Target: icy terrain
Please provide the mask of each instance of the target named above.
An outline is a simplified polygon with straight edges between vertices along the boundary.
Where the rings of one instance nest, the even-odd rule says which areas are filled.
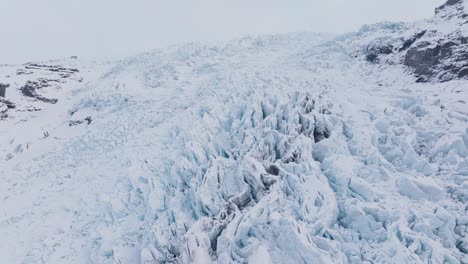
[[[445,78],[439,78],[446,65],[458,65],[457,56],[444,57],[430,65],[431,71],[420,74],[404,61],[414,44],[420,50],[429,46],[419,46],[418,41],[437,42],[445,33],[468,39],[467,23],[460,26],[459,17],[446,19],[440,16],[413,24],[382,24],[363,27],[359,32],[337,37],[305,33],[246,38],[215,47],[190,44],[146,54],[119,62],[93,63],[74,59],[17,66],[11,65],[0,66],[0,83],[10,84],[0,105],[0,262],[7,263],[468,263],[468,82],[465,77],[450,68]],[[465,13],[459,0],[442,12]],[[429,28],[428,33],[401,49],[421,28]],[[464,47],[461,41],[454,52]]]

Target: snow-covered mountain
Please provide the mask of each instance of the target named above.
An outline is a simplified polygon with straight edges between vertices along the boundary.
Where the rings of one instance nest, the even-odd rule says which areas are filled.
[[[360,31],[341,36],[301,33],[245,38],[217,46],[187,44],[115,62],[89,62],[74,58],[47,62],[0,66],[0,84],[6,88],[6,98],[0,98],[0,253],[1,263],[468,263],[468,1],[450,0],[437,10],[434,18],[409,24],[391,23],[364,26]]]
[[[431,19],[412,24],[387,25],[386,30],[382,32],[376,33],[371,30],[376,26],[370,27],[371,33],[364,34],[373,40],[366,50],[367,60],[370,62],[385,62],[390,63],[403,64],[410,68],[418,78],[417,81],[421,82],[436,81],[434,82],[447,81],[455,79],[468,79],[468,14],[466,11],[466,3],[462,0],[452,0],[439,7],[435,11],[435,16]]]

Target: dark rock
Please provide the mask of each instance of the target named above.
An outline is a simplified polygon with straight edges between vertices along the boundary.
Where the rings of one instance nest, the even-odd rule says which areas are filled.
[[[70,128],[72,126],[76,126],[83,123],[83,121],[81,120],[71,120],[70,122],[69,120],[69,124]]]
[[[426,30],[423,31],[418,33],[409,39],[404,42],[402,46],[399,50],[400,52],[405,50],[412,46],[415,42],[426,34]]]
[[[70,76],[69,74],[79,73],[78,72],[80,71],[77,69],[70,68],[66,68],[56,65],[45,65],[32,63],[28,63],[27,65],[26,63],[25,69],[34,70],[44,70],[61,73],[64,74],[68,74],[68,76]]]
[[[3,120],[9,117],[8,113],[6,112],[11,109],[15,109],[16,107],[16,105],[12,102],[4,98],[1,98],[0,96],[0,109],[4,108],[0,112],[0,120]],[[6,108],[3,107],[6,106]]]
[[[92,118],[89,116],[85,118],[85,121],[87,121],[87,124],[90,125],[92,121]]]
[[[377,62],[380,55],[387,55],[393,53],[393,49],[394,47],[390,44],[383,44],[379,43],[377,44],[369,45],[366,49],[366,60],[373,63]]]
[[[44,102],[53,104],[57,103],[58,99],[52,99],[46,98],[38,94],[37,94],[36,90],[49,86],[48,82],[45,82],[42,80],[37,81],[28,81],[21,89],[22,94],[25,96],[37,99]]]
[[[468,243],[467,241],[459,240],[458,242],[457,240],[456,248],[461,252],[465,254],[468,254]]]
[[[301,157],[301,153],[297,150],[293,152],[291,156],[286,159],[285,162],[286,164],[294,162],[297,162]]]
[[[16,69],[16,74],[19,75],[26,75],[33,74],[33,71],[29,71],[22,69],[18,69],[17,71]]]
[[[6,88],[10,87],[9,86],[9,84],[4,84],[0,83],[0,97],[6,97]]]
[[[0,98],[0,106],[5,105],[7,105],[5,106],[9,109],[15,109],[16,107],[16,105],[12,102],[4,98]]]
[[[315,143],[317,143],[321,141],[330,137],[331,133],[330,131],[323,121],[322,121],[316,117],[315,118],[315,126],[313,132],[313,138]]]
[[[464,1],[462,0],[449,0],[444,4],[448,6],[449,6],[461,3]]]
[[[369,62],[377,62],[378,56],[378,55],[374,53],[371,53],[366,55],[366,60]]]
[[[83,120],[71,120],[69,123],[70,128],[72,126],[74,126],[79,125],[85,122],[86,121],[88,126],[89,125],[90,125],[92,121],[92,118],[89,116],[87,117]]]
[[[467,78],[468,76],[468,68],[465,68],[461,70],[458,74],[458,78]]]
[[[439,13],[446,8],[450,6],[452,6],[460,4],[464,1],[462,0],[448,0],[448,1],[444,3],[444,4],[439,7],[435,9],[435,13],[437,14]]]
[[[423,83],[427,82],[427,79],[424,77],[420,76],[419,78],[418,76],[416,82],[419,83]]]
[[[278,176],[280,171],[278,167],[275,165],[270,165],[267,169],[266,167],[266,172],[272,175]]]
[[[396,63],[401,62],[411,70],[416,77],[416,82],[443,82],[458,79],[468,79],[468,38],[465,33],[458,29],[463,25],[468,23],[468,11],[462,4],[464,0],[449,0],[436,9],[436,14],[435,18],[427,21],[431,26],[426,29],[421,29],[410,38],[405,40],[395,35],[380,37],[372,42],[378,44],[369,44],[364,53],[366,60],[373,63]],[[450,28],[444,25],[449,24],[453,29],[448,32],[444,29]],[[444,30],[436,30],[442,22]],[[386,60],[381,59],[385,56]]]
[[[8,118],[8,113],[7,115],[6,110],[2,111],[0,111],[0,120],[3,120]]]
[[[313,134],[314,136],[315,143],[317,143],[327,138],[329,138],[330,134],[331,133],[327,130],[329,129],[320,129],[317,127],[316,127]]]
[[[43,109],[34,107],[30,107],[25,110],[28,112],[35,112],[40,111]]]
[[[447,81],[458,78],[466,78],[468,77],[465,65],[468,65],[468,46],[465,38],[453,38],[448,40],[444,39],[440,40],[436,43],[427,42],[427,41],[419,43],[416,46],[409,48],[404,58],[404,64],[412,69],[415,75],[419,76],[418,81],[424,80],[427,81]]]
[[[439,62],[438,51],[440,48],[437,47],[433,48],[426,48],[428,43],[421,43],[421,44],[408,50],[404,60],[404,65],[411,67],[416,75],[421,76],[428,76],[432,75],[432,68],[436,66]]]

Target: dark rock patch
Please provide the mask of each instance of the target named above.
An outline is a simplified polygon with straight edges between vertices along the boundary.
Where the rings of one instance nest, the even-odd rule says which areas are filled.
[[[70,128],[72,126],[76,126],[81,124],[85,122],[88,124],[86,125],[90,125],[92,121],[92,118],[89,116],[87,117],[83,120],[71,120],[69,123]]]
[[[17,69],[16,72],[17,75],[29,75],[35,73],[32,71],[30,71],[22,69]]]
[[[418,33],[409,39],[404,42],[402,46],[399,50],[400,52],[406,50],[412,46],[415,42],[426,34],[426,30],[425,30]]]
[[[457,240],[456,247],[457,249],[464,254],[468,254],[468,243],[467,241],[459,240],[458,242]]]
[[[272,175],[278,176],[280,171],[278,166],[274,165],[270,165],[267,169],[266,167],[266,172]]]
[[[34,70],[45,70],[64,74],[65,73],[69,75],[70,74],[78,73],[79,71],[78,69],[68,68],[63,67],[56,65],[46,65],[31,63],[27,64],[26,63],[25,69]]]
[[[465,38],[457,38],[459,39],[447,40],[440,40],[436,43],[426,42],[428,41],[421,42],[408,50],[404,58],[404,64],[412,69],[414,73],[418,77],[417,81],[421,82],[434,81],[447,81],[459,78],[468,78],[468,66],[468,46]]]
[[[435,18],[427,21],[434,26],[426,29],[420,29],[408,39],[404,39],[396,35],[391,35],[377,38],[365,48],[364,55],[367,61],[373,63],[401,63],[408,67],[416,77],[416,82],[444,82],[457,79],[468,79],[468,38],[465,33],[458,29],[464,24],[468,24],[468,11],[462,4],[464,0],[447,0],[444,4],[437,8]],[[444,23],[443,27],[446,28],[445,23],[449,24],[453,29],[449,32],[437,29],[438,23]]]
[[[3,120],[8,118],[8,115],[6,110],[1,110],[0,113],[0,120]]]
[[[390,44],[375,44],[373,45],[369,45],[366,49],[366,59],[368,62],[375,63],[378,61],[380,55],[387,55],[393,53],[393,51],[394,47]]]
[[[330,132],[327,128],[321,128],[317,126],[316,126],[313,133],[314,139],[316,143],[317,143],[325,139],[329,138],[331,133]]]
[[[286,164],[294,162],[297,162],[301,157],[301,153],[297,150],[293,152],[290,157],[288,157],[285,161]]]
[[[6,97],[6,88],[10,87],[9,86],[9,84],[4,84],[0,83],[0,97]]]
[[[412,68],[413,68],[415,74],[419,76],[428,76],[432,74],[432,68],[438,64],[439,60],[437,56],[438,47],[431,48],[427,47],[431,43],[425,42],[409,50],[405,57],[404,64]]]
[[[465,68],[459,71],[458,76],[458,78],[468,78],[468,67]]]
[[[448,0],[448,1],[444,3],[444,4],[439,7],[435,9],[435,13],[437,14],[439,13],[446,8],[450,6],[454,6],[462,3],[464,1],[462,0]]]
[[[9,109],[15,109],[16,107],[16,105],[12,102],[4,98],[0,98],[0,107],[4,105]]]
[[[16,75],[24,75],[21,80],[26,79],[24,84],[17,86],[17,82],[12,85],[16,88],[11,92],[19,91],[23,97],[22,100],[13,102],[9,101],[1,101],[0,104],[1,119],[12,118],[16,115],[20,116],[22,112],[30,112],[41,111],[43,107],[37,107],[37,104],[43,103],[54,104],[58,102],[58,99],[50,98],[45,93],[50,91],[62,89],[62,85],[70,81],[77,82],[82,82],[83,78],[79,76],[79,70],[73,67],[63,66],[59,64],[27,63],[20,66],[16,69]],[[0,82],[0,99],[4,97],[5,94],[3,90],[4,86]],[[82,120],[84,122],[91,123],[91,118]],[[15,111],[8,111],[13,109]]]
[[[4,119],[8,118],[8,110],[15,109],[16,107],[16,105],[12,102],[4,98],[0,97],[0,120],[4,120]]]
[[[57,103],[58,99],[52,99],[46,98],[38,94],[37,94],[36,90],[42,89],[42,88],[50,86],[47,81],[41,80],[37,80],[39,81],[28,81],[22,88],[21,86],[21,91],[23,95],[29,97],[34,98],[40,101],[53,104]]]

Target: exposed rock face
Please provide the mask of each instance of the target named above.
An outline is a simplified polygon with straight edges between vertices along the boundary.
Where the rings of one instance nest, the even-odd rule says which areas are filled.
[[[448,7],[455,6],[460,6],[463,2],[463,0],[449,0],[441,6],[437,8],[436,7],[435,13],[436,11],[436,14],[440,13],[440,12]]]
[[[418,23],[404,30],[396,32],[391,32],[385,37],[383,41],[379,39],[372,42],[365,48],[365,58],[368,62],[375,63],[385,63],[390,62],[396,64],[402,64],[408,67],[416,77],[418,82],[443,82],[458,79],[468,79],[468,10],[465,9],[464,0],[449,0],[435,10],[435,17],[422,23]],[[409,35],[409,37],[402,37],[402,35]]]
[[[4,98],[0,97],[0,120],[2,120],[8,117],[7,111],[10,109],[15,109],[16,107],[16,105],[12,102]]]
[[[4,84],[0,83],[0,97],[5,97],[6,95],[6,88],[10,87],[9,86],[8,84]]]
[[[32,63],[30,63],[25,65],[25,69],[30,70],[41,70],[48,71],[56,73],[58,73],[60,77],[64,78],[68,78],[73,74],[77,73],[80,71],[78,69],[68,68],[63,67],[58,65],[47,65]]]
[[[432,31],[430,36],[426,38],[422,37],[409,48],[404,57],[404,64],[412,69],[420,82],[435,81],[441,82],[456,79],[468,79],[468,39],[467,32],[462,31],[468,22],[468,14],[463,5],[464,0],[449,0],[435,10],[436,16],[432,23],[442,23],[446,24],[451,28],[448,32]]]
[[[386,45],[376,45],[368,46],[366,52],[366,59],[368,62],[375,63],[379,61],[379,56],[381,55],[385,55],[392,54],[394,49],[394,47],[392,44],[388,44]]]
[[[5,80],[15,75],[14,81],[9,84],[0,83],[0,120],[9,119],[25,115],[30,112],[40,111],[49,104],[56,104],[61,90],[66,87],[68,83],[78,82],[82,81],[79,70],[72,67],[67,67],[55,62],[50,64],[45,64],[29,63],[22,65],[18,68],[14,67],[10,69],[4,69],[5,73]],[[9,88],[9,96],[5,96],[5,88]]]
[[[439,81],[447,81],[459,78],[468,78],[468,38],[461,37],[457,39],[442,39],[436,44],[426,41],[418,43],[416,46],[408,50],[403,63],[413,69],[414,73],[418,76],[420,81],[428,81],[432,80]]]
[[[24,96],[31,97],[43,102],[55,104],[58,100],[56,99],[50,99],[42,96],[37,93],[36,90],[42,89],[42,88],[50,86],[48,83],[48,81],[44,79],[41,79],[37,81],[28,81],[21,89],[21,91]]]
[[[69,78],[73,75],[79,72],[79,70],[71,68],[67,68],[57,65],[48,65],[29,63],[24,66],[25,71],[21,69],[16,73],[21,76],[26,71],[44,71],[52,73],[54,78],[38,78],[34,80],[28,80],[20,89],[23,95],[27,97],[33,98],[40,101],[53,104],[57,103],[58,99],[47,98],[39,94],[38,91],[44,88],[53,86],[53,83],[57,85],[61,83],[66,82],[65,79]]]

